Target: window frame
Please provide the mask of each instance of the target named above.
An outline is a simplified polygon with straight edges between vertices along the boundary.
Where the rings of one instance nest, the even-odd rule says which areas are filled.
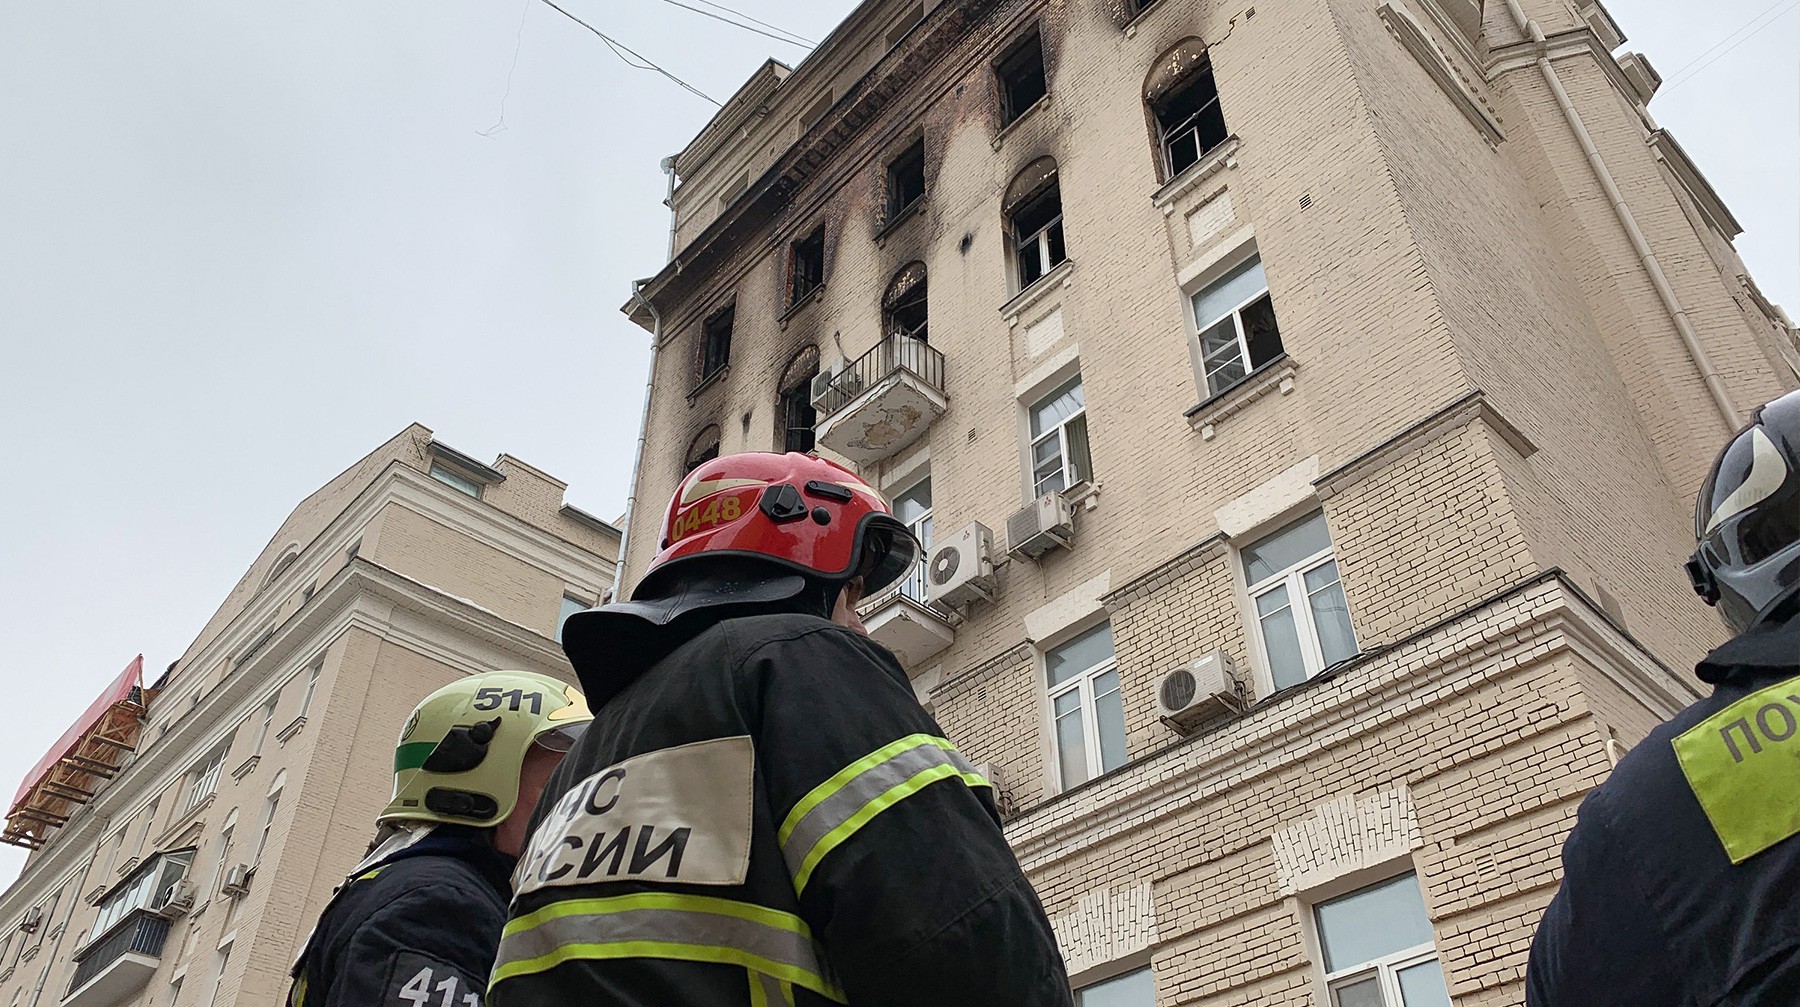
[[[1372,977],[1376,979],[1384,1007],[1404,1007],[1405,1001],[1399,985],[1398,973],[1418,965],[1436,960],[1442,972],[1443,957],[1436,945],[1436,927],[1424,902],[1423,886],[1415,864],[1405,858],[1372,871],[1359,871],[1299,900],[1304,917],[1309,955],[1312,959],[1316,988],[1324,993],[1320,1003],[1337,1007],[1339,990]],[[1320,918],[1320,909],[1329,904],[1396,881],[1411,876],[1431,938],[1426,942],[1395,950],[1384,955],[1333,970],[1328,968],[1326,954],[1326,931]],[[1446,994],[1449,980],[1445,977]]]
[[[207,799],[217,793],[218,785],[223,772],[223,766],[231,747],[231,738],[229,737],[189,770],[181,814],[189,814]]]
[[[891,225],[924,201],[928,194],[925,139],[922,135],[917,137],[887,163],[885,174],[886,183],[885,200],[885,222]],[[900,183],[903,168],[908,179],[915,164],[917,175],[916,193],[902,203],[898,201],[902,188]]]
[[[1142,974],[1149,978],[1152,1000],[1143,1007],[1154,1007],[1155,975],[1153,966],[1147,957],[1132,956],[1132,960],[1142,960],[1140,964],[1091,978],[1073,989],[1075,1007],[1084,1007],[1086,992],[1100,986],[1116,982]]]
[[[804,235],[791,241],[788,247],[787,308],[792,309],[805,303],[825,286],[825,226],[821,224]],[[804,262],[810,264],[815,268],[805,271],[801,270]],[[802,290],[802,280],[807,280],[807,285]],[[816,262],[812,259],[816,250]]]
[[[817,409],[811,404],[810,391],[810,380],[796,385],[780,393],[778,397],[782,435],[781,451],[811,454],[817,450]],[[803,421],[810,415],[810,422]],[[803,430],[803,435],[797,436]]]
[[[1037,191],[1017,203],[1006,216],[1018,291],[1024,291],[1042,280],[1069,259],[1064,214],[1060,191],[1060,166],[1057,174]],[[1053,195],[1056,203],[1056,212],[1027,236],[1019,233],[1018,219],[1028,209],[1032,209]],[[1027,279],[1026,256],[1032,254],[1037,266],[1036,272]],[[1052,250],[1052,232],[1059,250]]]
[[[264,805],[265,814],[256,850],[248,864],[253,868],[257,866],[266,849],[285,788],[286,780],[284,771],[276,776],[265,798]]]
[[[701,333],[696,355],[696,388],[704,385],[729,367],[735,319],[735,300],[708,315],[701,323]]]
[[[920,604],[926,604],[929,589],[927,576],[933,527],[934,502],[923,505],[923,512],[912,520],[903,522],[921,542],[921,552],[912,572],[900,579],[896,588],[900,594]],[[928,463],[909,477],[903,489],[885,493],[893,503],[895,516],[899,516],[900,501],[933,481]],[[926,488],[928,494],[935,493],[935,485]]]
[[[1209,153],[1221,146],[1230,135],[1229,127],[1224,120],[1221,95],[1217,83],[1216,69],[1208,56],[1203,58],[1204,66],[1195,66],[1155,99],[1146,98],[1145,103],[1155,129],[1163,182],[1171,181],[1206,158]],[[1165,125],[1160,109],[1168,99],[1194,85],[1202,74],[1213,82],[1210,99],[1201,103],[1184,119],[1172,127]],[[1223,136],[1211,146],[1204,145],[1201,135],[1202,120],[1210,109],[1216,109]],[[1179,141],[1192,136],[1195,155],[1192,161],[1177,168],[1174,159],[1174,150]],[[1154,5],[1159,0],[1150,0],[1140,11]]]
[[[1081,371],[1077,371],[1029,401],[1026,406],[1026,424],[1025,473],[1030,486],[1030,500],[1036,500],[1050,492],[1065,493],[1075,486],[1092,478],[1092,472],[1082,473],[1075,466],[1068,433],[1069,426],[1079,419],[1085,421],[1088,415],[1085,399],[1085,381]],[[1033,411],[1061,394],[1073,385],[1082,388],[1082,404],[1079,410],[1057,423],[1052,429],[1036,436],[1031,435],[1031,418]],[[1057,438],[1059,455],[1061,462],[1059,472],[1065,484],[1055,490],[1045,491],[1038,475],[1037,446],[1053,437]],[[1083,422],[1082,431],[1088,461],[1091,468],[1091,438],[1088,424]]]
[[[429,477],[474,499],[480,500],[485,486],[482,482],[439,461],[433,460],[428,467],[427,473]]]
[[[559,604],[559,614],[552,638],[560,645],[563,635],[563,627],[569,617],[578,612],[587,610],[593,606],[579,597],[570,594],[565,591],[562,595]],[[568,606],[573,602],[574,608]]]
[[[1278,315],[1275,334],[1281,350],[1258,365],[1253,361],[1243,316],[1245,309],[1266,298],[1270,300],[1270,310],[1274,311],[1272,292],[1259,248],[1251,243],[1238,254],[1229,256],[1223,265],[1209,269],[1210,279],[1203,283],[1190,284],[1185,292],[1186,312],[1192,331],[1191,348],[1202,401],[1209,401],[1241,385],[1262,367],[1286,355],[1286,345],[1282,342]],[[1203,322],[1198,313],[1198,300],[1227,277],[1253,259],[1263,274],[1263,281],[1258,291],[1237,303],[1225,313]],[[1243,368],[1243,375],[1217,389],[1213,387],[1204,337],[1207,332],[1227,319],[1233,323],[1237,354],[1234,360]]]
[[[270,733],[274,717],[277,710],[281,693],[278,689],[262,707],[263,716],[251,755],[252,757],[260,755]]]
[[[1123,712],[1123,681],[1110,619],[1102,618],[1084,622],[1069,631],[1057,634],[1055,641],[1037,649],[1037,663],[1046,728],[1046,740],[1054,792],[1061,793],[1090,782],[1129,763],[1129,726],[1119,740],[1126,748],[1126,759],[1118,765],[1108,768],[1104,764],[1104,749],[1097,701],[1103,696],[1118,693]],[[1076,711],[1082,718],[1083,742],[1086,758],[1086,776],[1073,783],[1066,778],[1063,765],[1063,753],[1058,734],[1057,699],[1072,692],[1078,694]],[[1064,682],[1052,685],[1050,681],[1050,658],[1052,654],[1104,626],[1111,646],[1108,657],[1074,673]],[[1110,692],[1097,695],[1093,681],[1109,673],[1114,676],[1115,686]]]
[[[992,64],[993,73],[999,98],[1000,126],[1003,130],[1019,120],[1049,95],[1048,70],[1041,27],[1035,24],[1019,36]],[[1040,93],[1030,101],[1020,105],[1016,101],[1009,71],[1025,57],[1028,49],[1034,49]]]
[[[1312,593],[1306,589],[1305,578],[1308,573],[1337,562],[1335,541],[1331,540],[1327,523],[1327,546],[1258,581],[1251,581],[1244,554],[1249,550],[1315,517],[1324,520],[1323,512],[1315,508],[1291,512],[1262,526],[1254,537],[1243,535],[1243,544],[1235,547],[1234,575],[1238,581],[1245,604],[1245,617],[1256,661],[1259,684],[1268,690],[1261,695],[1268,695],[1309,682],[1331,666],[1324,663],[1323,649],[1311,603]],[[1276,683],[1276,670],[1270,657],[1263,625],[1263,618],[1257,606],[1258,599],[1284,587],[1288,592],[1288,606],[1294,613],[1296,634],[1301,650],[1303,677],[1297,682],[1282,686]],[[1353,619],[1349,615],[1346,593],[1346,614],[1354,649],[1347,659],[1361,653]],[[1337,569],[1335,583],[1342,594],[1341,569]],[[1304,605],[1295,602],[1296,596],[1304,601]]]

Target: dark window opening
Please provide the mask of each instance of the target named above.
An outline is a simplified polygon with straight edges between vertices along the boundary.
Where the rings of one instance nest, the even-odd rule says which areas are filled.
[[[708,425],[690,444],[684,459],[684,472],[690,472],[705,462],[718,457],[720,453],[720,431],[716,425]]]
[[[919,139],[889,165],[887,171],[887,220],[893,221],[925,195],[926,182],[924,140]]]
[[[892,281],[883,300],[884,333],[890,335],[904,335],[923,341],[928,340],[927,279],[924,264],[915,262],[903,268]]]
[[[1184,77],[1150,100],[1151,109],[1156,119],[1167,175],[1171,178],[1198,161],[1226,138],[1227,133],[1213,71],[1209,60],[1201,55]],[[1182,59],[1185,54],[1178,50],[1173,58]]]
[[[1034,32],[1006,54],[996,66],[1002,99],[1001,122],[1003,126],[1012,123],[1047,93],[1041,36]]]
[[[822,285],[824,264],[824,228],[820,227],[807,236],[792,243],[790,247],[790,272],[789,305],[798,304]]]
[[[1063,232],[1063,222],[1059,185],[1053,178],[1049,184],[1020,204],[1013,212],[1012,221],[1020,289],[1028,287],[1067,258]]]
[[[1126,0],[1125,5],[1128,16],[1134,18],[1155,5],[1159,0]]]
[[[734,313],[734,306],[728,306],[707,319],[703,325],[699,380],[702,384],[724,369],[729,361]]]
[[[783,392],[779,402],[783,431],[783,451],[809,453],[814,450],[816,440],[814,427],[817,420],[817,413],[810,400],[810,380]]]

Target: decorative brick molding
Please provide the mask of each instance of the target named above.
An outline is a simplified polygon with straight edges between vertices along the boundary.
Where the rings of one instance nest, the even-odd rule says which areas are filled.
[[[1321,805],[1299,821],[1273,833],[1272,838],[1281,894],[1290,895],[1315,889],[1360,870],[1402,858],[1423,844],[1409,792],[1404,784],[1392,788],[1359,794],[1349,793]]]
[[[961,692],[985,679],[998,670],[1018,665],[1028,660],[1032,650],[1028,643],[1020,643],[999,654],[980,663],[967,671],[941,684],[934,693],[934,699],[941,699]]]
[[[1146,882],[1131,888],[1093,892],[1083,896],[1071,911],[1052,917],[1051,923],[1069,973],[1074,974],[1147,950],[1157,941],[1156,915],[1151,885]]]

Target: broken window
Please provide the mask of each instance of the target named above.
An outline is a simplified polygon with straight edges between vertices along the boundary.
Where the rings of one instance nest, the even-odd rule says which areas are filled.
[[[790,247],[790,271],[789,306],[798,304],[820,287],[823,282],[824,254],[824,230],[821,226],[808,235],[793,242]]]
[[[1006,205],[1010,232],[1013,241],[1019,289],[1028,287],[1067,258],[1057,168],[1053,159],[1040,158],[1019,175],[1010,187]]]
[[[1156,121],[1166,177],[1173,178],[1223,141],[1227,134],[1213,72],[1204,42],[1191,37],[1167,52],[1158,61],[1146,86],[1146,101]]]
[[[817,414],[811,398],[811,387],[814,376],[819,373],[819,355],[816,346],[807,346],[794,355],[783,371],[779,385],[779,397],[777,407],[777,436],[781,451],[808,453],[814,451]]]
[[[727,306],[705,320],[703,324],[698,383],[704,383],[723,370],[729,361],[735,304]]]
[[[1192,300],[1198,340],[1198,354],[1207,396],[1216,395],[1242,381],[1249,373],[1284,354],[1278,326],[1260,257],[1254,254],[1194,296]]]
[[[721,438],[720,429],[715,423],[706,427],[691,441],[684,458],[684,472],[690,472],[703,463],[719,456]]]
[[[926,269],[923,263],[914,261],[898,271],[891,282],[883,299],[884,334],[908,336],[924,342],[928,337],[927,285]]]
[[[995,67],[1001,96],[1001,126],[1007,125],[1016,120],[1047,93],[1041,37],[1035,30],[1005,54]]]
[[[891,222],[896,219],[926,194],[924,142],[922,138],[913,143],[887,167],[887,196],[886,219]]]
[[[1156,4],[1159,0],[1124,0],[1124,7],[1128,18],[1134,18]]]

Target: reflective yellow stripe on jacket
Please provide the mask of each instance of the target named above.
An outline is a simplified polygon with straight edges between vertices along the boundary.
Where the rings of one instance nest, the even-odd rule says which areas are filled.
[[[807,926],[798,916],[747,903],[714,897],[667,893],[635,894],[557,902],[510,921],[504,929],[491,982],[546,971],[566,961],[641,958],[732,964],[841,1003],[846,999],[828,970]]]
[[[959,778],[968,785],[992,787],[955,749],[948,739],[917,733],[891,743],[844,768],[803,797],[788,814],[778,833],[783,855],[789,867],[797,895],[802,892],[822,859],[884,810],[939,780]]]

